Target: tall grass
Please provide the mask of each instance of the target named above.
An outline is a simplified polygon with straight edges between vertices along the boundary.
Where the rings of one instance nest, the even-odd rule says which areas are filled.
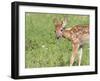
[[[62,19],[63,17],[67,17],[68,19],[68,23],[66,27],[72,27],[73,25],[80,24],[89,24],[89,16],[76,15],[55,14],[36,13],[31,13],[27,12],[25,15],[25,67],[28,68],[45,67],[52,67],[65,66],[69,66],[71,54],[72,53],[72,49],[71,42],[68,40],[63,38],[59,40],[58,41],[55,37],[55,29],[53,21],[53,18],[58,17],[56,18]],[[88,65],[89,63],[89,51],[88,49],[89,45],[85,45],[83,50],[82,65]],[[77,59],[74,64],[75,65],[77,65]]]

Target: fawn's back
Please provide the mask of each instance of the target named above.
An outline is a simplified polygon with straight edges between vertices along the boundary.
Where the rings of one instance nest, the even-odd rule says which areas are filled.
[[[78,42],[83,43],[89,40],[89,26],[87,25],[77,25],[75,26],[74,26],[71,28],[70,29],[66,28],[63,33],[63,36],[71,40],[72,42],[77,43]]]

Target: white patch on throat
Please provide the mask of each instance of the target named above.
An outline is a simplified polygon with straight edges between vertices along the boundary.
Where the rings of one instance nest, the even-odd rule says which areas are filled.
[[[64,30],[71,30],[71,28],[67,28]]]

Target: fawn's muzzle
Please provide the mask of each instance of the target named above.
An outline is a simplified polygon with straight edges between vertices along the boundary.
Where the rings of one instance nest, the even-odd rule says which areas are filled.
[[[56,32],[56,38],[58,39],[62,37],[62,32]]]

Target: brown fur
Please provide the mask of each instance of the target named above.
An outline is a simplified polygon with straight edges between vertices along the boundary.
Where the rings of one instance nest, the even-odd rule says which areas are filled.
[[[72,27],[64,29],[63,25],[65,25],[67,21],[66,20],[65,18],[63,21],[57,21],[59,20],[55,21],[57,20],[54,21],[55,25],[56,34],[57,38],[63,37],[69,39],[72,43],[72,47],[73,51],[72,49],[72,55],[70,59],[70,66],[73,65],[76,55],[77,57],[78,51],[79,49],[81,45],[82,45],[87,41],[89,40],[89,25],[76,25]],[[79,57],[78,65],[79,64],[80,66],[81,62],[81,58]]]

